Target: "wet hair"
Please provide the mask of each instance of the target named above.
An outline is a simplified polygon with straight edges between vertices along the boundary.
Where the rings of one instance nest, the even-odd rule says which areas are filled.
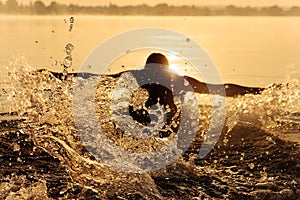
[[[149,64],[161,64],[165,66],[169,66],[169,63],[167,59],[163,54],[159,53],[153,53],[147,58],[146,65]]]

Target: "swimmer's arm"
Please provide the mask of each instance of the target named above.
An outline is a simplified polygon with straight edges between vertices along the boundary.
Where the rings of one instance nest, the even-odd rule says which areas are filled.
[[[197,93],[206,94],[218,94],[224,96],[224,95],[229,96],[235,96],[249,94],[261,94],[261,93],[264,89],[265,88],[253,87],[247,87],[234,84],[218,84],[220,85],[214,84],[207,84],[199,81],[193,78],[188,76],[184,76],[185,80],[189,82],[190,86],[186,87],[185,88],[189,90],[193,89],[192,90]],[[225,90],[225,95],[224,93]]]
[[[208,94],[209,92],[208,88],[206,84],[197,80],[193,78],[188,76],[184,76],[184,82],[186,83],[180,83],[180,85],[184,85],[184,86],[183,90],[188,91],[196,92],[197,93]]]

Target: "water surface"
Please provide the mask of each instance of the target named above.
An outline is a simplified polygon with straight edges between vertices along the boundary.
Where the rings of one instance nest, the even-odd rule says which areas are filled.
[[[54,61],[61,61],[65,58],[64,48],[67,43],[72,43],[75,47],[73,55],[73,68],[75,72],[93,49],[101,43],[114,35],[133,29],[147,27],[155,27],[171,29],[182,33],[194,40],[206,49],[218,68],[224,82],[229,82],[252,86],[265,86],[275,82],[283,82],[289,74],[293,77],[300,78],[299,68],[300,40],[298,34],[300,30],[300,17],[161,17],[139,16],[74,16],[74,26],[70,32],[70,16],[0,16],[0,23],[1,39],[0,59],[3,67],[11,55],[24,55],[30,64],[36,68],[45,68],[53,70],[61,70],[60,66]],[[135,57],[127,59],[124,64],[130,68],[143,65],[146,55]],[[120,70],[119,66],[115,66],[116,71]]]

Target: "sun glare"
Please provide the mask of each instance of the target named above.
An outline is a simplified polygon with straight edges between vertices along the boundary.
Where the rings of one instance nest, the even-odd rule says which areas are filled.
[[[169,67],[170,70],[175,73],[179,74],[179,72],[180,70],[178,65],[174,64],[170,64]]]
[[[169,53],[168,55],[168,59],[169,61],[173,62],[179,59],[176,55]]]
[[[169,68],[172,72],[179,74],[180,68],[180,66],[178,64],[178,60],[180,60],[180,58],[174,54],[170,53],[169,53],[167,57],[168,57],[169,63],[170,63]]]

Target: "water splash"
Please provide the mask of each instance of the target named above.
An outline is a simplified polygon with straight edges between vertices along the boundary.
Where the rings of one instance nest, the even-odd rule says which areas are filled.
[[[110,198],[115,198],[124,191],[136,195],[140,193],[149,199],[164,199],[157,186],[161,181],[166,184],[181,170],[187,178],[178,179],[184,182],[193,181],[196,173],[200,181],[203,175],[208,176],[204,184],[210,184],[209,180],[213,179],[219,184],[225,182],[233,182],[231,186],[246,186],[241,183],[258,183],[257,187],[265,187],[277,178],[269,172],[269,169],[257,162],[257,158],[251,158],[251,162],[246,163],[246,167],[251,172],[257,170],[261,172],[258,176],[258,181],[254,177],[246,174],[236,166],[218,169],[218,164],[235,155],[242,166],[247,158],[248,154],[240,151],[228,155],[220,156],[210,164],[197,166],[193,164],[195,157],[187,161],[180,160],[166,169],[150,174],[158,179],[155,183],[148,173],[131,175],[111,168],[105,163],[99,162],[83,144],[75,126],[72,114],[73,108],[73,82],[69,80],[62,81],[56,78],[48,70],[33,70],[23,57],[14,59],[10,62],[7,77],[10,86],[4,90],[8,93],[3,95],[4,100],[12,103],[11,111],[17,111],[18,115],[26,120],[18,128],[33,141],[35,149],[42,149],[59,160],[66,170],[71,179],[66,188],[60,191],[61,195],[67,194],[69,190],[80,187],[90,190],[98,194],[99,199],[108,198],[110,191],[117,195]],[[232,98],[227,98],[228,119],[226,124],[230,130],[240,123],[246,124],[277,133],[288,132],[299,129],[299,104],[300,86],[298,80],[291,80],[284,84],[275,84],[269,87],[260,95],[249,95]],[[122,133],[112,122],[111,118],[113,113],[110,105],[113,98],[119,98],[114,92],[116,85],[117,79],[106,76],[102,76],[97,86],[96,102],[95,107],[99,126],[106,131],[106,136],[115,144],[128,151],[135,152],[151,151],[152,147],[159,148],[169,142],[155,138],[141,140]],[[47,184],[42,180],[29,186],[25,184],[27,177],[19,176],[3,177],[4,182],[0,184],[0,195],[4,194],[12,198],[16,198],[21,195],[30,198],[45,196]],[[197,95],[200,104],[199,123],[199,132],[194,141],[202,141],[210,124],[212,110],[209,102],[213,99],[208,95]],[[265,140],[268,144],[277,145],[279,141],[269,136],[264,136]],[[100,154],[107,158],[114,156],[114,152],[104,151]],[[81,126],[87,134],[92,130],[88,123]],[[87,79],[80,79],[78,85],[90,82],[94,77]],[[13,144],[12,149],[16,152],[20,152],[20,144]],[[266,156],[272,156],[272,150],[263,150]],[[90,146],[98,146],[102,144],[91,141]],[[19,187],[25,188],[14,193],[12,189]],[[82,101],[88,103],[91,99],[87,98]],[[124,162],[120,162],[120,167],[125,167]],[[204,105],[205,97],[209,103]],[[228,142],[230,145],[230,137],[227,137]],[[133,83],[127,86],[135,87]],[[215,182],[210,187],[215,188]],[[196,102],[190,101],[191,106]],[[202,191],[203,187],[197,190]],[[137,101],[142,100],[137,97]]]
[[[0,198],[3,199],[18,199],[21,197],[24,199],[42,199],[49,200],[51,199],[47,197],[47,189],[46,184],[44,181],[40,181],[31,185],[28,185],[26,176],[21,176],[13,175],[9,177],[1,177],[2,181],[0,184]]]
[[[285,83],[279,84],[273,84],[268,87],[263,91],[261,95],[248,95],[242,96],[235,98],[228,98],[228,126],[231,130],[236,124],[241,123],[250,124],[257,127],[270,131],[277,134],[281,134],[281,132],[285,132],[289,130],[300,130],[300,118],[297,117],[300,110],[300,102],[299,98],[300,94],[300,81],[296,79],[292,79]]]
[[[40,148],[60,160],[60,161],[74,181],[65,190],[79,186],[84,188],[88,188],[98,194],[99,198],[106,198],[108,194],[101,193],[109,184],[115,191],[116,195],[118,191],[118,185],[128,185],[126,190],[131,191],[133,195],[140,190],[143,193],[150,198],[156,198],[160,196],[152,179],[146,174],[142,174],[134,176],[112,169],[104,164],[99,162],[86,150],[76,132],[77,132],[72,115],[73,104],[72,99],[72,81],[68,80],[62,81],[54,77],[51,73],[46,70],[32,71],[28,70],[23,64],[15,64],[12,74],[11,81],[11,89],[14,93],[14,96],[8,99],[14,102],[14,109],[17,109],[18,115],[25,119],[23,126],[23,132],[29,135],[34,142],[36,148]],[[108,84],[113,80],[108,78],[104,80]],[[146,195],[144,190],[150,191]],[[61,195],[65,192],[61,190]]]

